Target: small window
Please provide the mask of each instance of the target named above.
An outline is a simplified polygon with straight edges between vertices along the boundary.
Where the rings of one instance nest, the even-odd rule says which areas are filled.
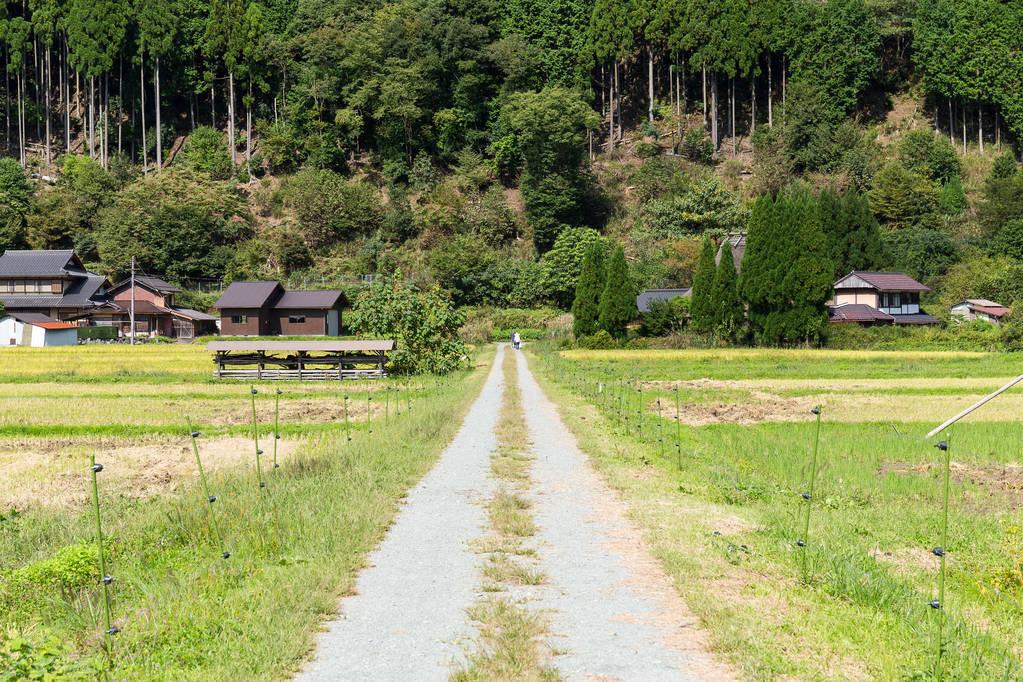
[[[292,324],[300,324],[306,322],[306,317],[303,315],[289,315],[288,321]]]
[[[247,315],[234,315],[230,317],[233,324],[247,324]]]

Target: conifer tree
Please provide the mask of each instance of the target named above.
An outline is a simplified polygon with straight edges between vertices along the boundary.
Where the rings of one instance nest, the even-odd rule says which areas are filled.
[[[827,239],[828,254],[834,265],[833,277],[838,278],[854,270],[875,270],[884,265],[884,250],[879,226],[866,197],[852,189],[840,196],[832,190],[825,190],[819,197],[821,225]]]
[[[715,254],[713,244],[709,238],[705,238],[703,244],[694,277],[691,298],[691,318],[693,327],[698,331],[709,331],[713,328],[715,316],[713,298],[713,289],[716,269],[714,260]]]
[[[601,297],[599,309],[599,328],[609,333],[612,337],[620,339],[625,337],[627,324],[635,317],[635,299],[623,250],[619,245],[612,253],[607,264],[606,283]]]
[[[748,306],[750,323],[760,342],[772,344],[807,343],[817,341],[827,320],[826,303],[830,295],[834,267],[828,255],[827,241],[821,226],[820,212],[816,199],[803,189],[776,197],[764,196],[755,203],[752,211],[740,287],[740,295]]]
[[[740,335],[744,321],[744,307],[738,292],[738,279],[733,259],[726,252],[720,260],[715,273],[712,294],[712,303],[714,311],[714,329],[721,338],[735,341]]]
[[[598,240],[591,244],[584,257],[582,268],[576,287],[574,300],[572,306],[572,312],[574,317],[573,332],[576,338],[591,335],[597,331],[599,319],[599,308],[605,284],[604,246],[602,242]]]

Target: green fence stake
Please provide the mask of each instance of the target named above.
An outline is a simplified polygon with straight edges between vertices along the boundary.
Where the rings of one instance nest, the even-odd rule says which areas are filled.
[[[345,394],[344,399],[344,419],[345,427],[346,439],[349,443],[352,439],[349,419],[349,411],[348,407],[349,401],[349,396]]]
[[[366,422],[369,434],[373,434],[372,421],[372,397],[371,393],[367,389],[367,413]]]
[[[101,518],[97,478],[97,474],[105,469],[102,464],[96,464],[94,453],[90,457],[91,484],[96,533],[96,542],[98,553],[100,579],[103,594],[104,636],[104,647],[107,661],[107,670],[112,669],[112,636],[119,632],[119,628],[111,625],[111,613],[109,587],[114,579],[106,573],[104,550],[104,539]]]
[[[279,388],[275,392],[274,432],[273,457],[273,469],[275,470],[279,468],[278,457],[278,441],[280,440],[279,421],[279,403],[282,392]]]
[[[658,437],[659,457],[663,459],[664,453],[664,446],[661,401],[659,396],[656,401],[657,411],[657,429]]]
[[[944,646],[943,635],[945,615],[945,593],[946,551],[948,536],[949,503],[950,497],[950,461],[951,454],[950,447],[951,433],[947,440],[938,442],[935,447],[944,452],[943,508],[943,516],[941,538],[941,544],[937,547],[933,548],[932,553],[939,557],[938,598],[928,603],[937,613],[935,677],[939,680],[943,680],[943,654]]]
[[[201,460],[197,443],[200,433],[193,429],[190,418],[186,417],[190,438],[200,477],[201,485],[207,501],[210,524],[219,545],[222,551],[222,559],[228,559],[231,555],[226,549],[221,532],[217,523],[215,514],[212,505],[217,501],[217,497],[211,494],[208,484],[208,481]]]
[[[806,557],[809,534],[810,515],[813,499],[818,459],[819,441],[822,411],[821,406],[817,405],[811,411],[816,417],[816,426],[808,491],[802,492],[801,496],[805,502],[803,529],[802,535],[797,541],[797,545],[801,550],[801,560],[804,579],[807,575]]]
[[[678,469],[681,471],[682,467],[681,444],[680,392],[679,387],[674,386],[676,414],[676,440],[677,462]]]
[[[266,487],[261,466],[261,456],[263,453],[259,446],[258,429],[258,423],[256,409],[256,396],[258,392],[253,386],[250,390],[252,418],[252,430],[254,443],[257,477],[258,485],[261,490]]]
[[[389,406],[390,386],[385,386],[385,426],[389,424]]]

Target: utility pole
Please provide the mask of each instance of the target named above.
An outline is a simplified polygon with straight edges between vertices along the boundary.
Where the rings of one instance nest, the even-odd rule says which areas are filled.
[[[135,322],[135,259],[134,255],[131,259],[130,293],[130,344],[135,345],[135,331],[136,327]]]

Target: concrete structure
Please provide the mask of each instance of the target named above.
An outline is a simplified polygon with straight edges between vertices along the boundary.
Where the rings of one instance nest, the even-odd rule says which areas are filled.
[[[38,313],[14,313],[0,317],[0,345],[9,346],[20,346],[45,347],[77,345],[78,341],[77,326],[59,321]]]
[[[650,309],[650,304],[656,301],[669,301],[678,298],[691,296],[691,288],[665,288],[663,289],[648,289],[641,292],[636,298],[636,302],[637,308],[640,313],[647,313]]]
[[[235,282],[228,287],[214,306],[221,315],[221,334],[231,336],[312,335],[337,336],[341,331],[341,311],[346,299],[340,290],[299,291],[285,291],[279,282]]]
[[[920,308],[920,294],[931,290],[907,275],[897,272],[870,272],[854,271],[834,283],[834,293],[829,305],[831,321],[835,323],[932,325],[940,323],[938,319],[928,314]]]
[[[968,299],[950,307],[951,316],[966,321],[982,320],[999,326],[1009,314],[1011,309],[998,303],[985,299]]]
[[[83,316],[104,301],[109,284],[104,276],[87,271],[73,250],[6,250],[0,258],[0,300],[9,313],[40,314],[59,321]]]

